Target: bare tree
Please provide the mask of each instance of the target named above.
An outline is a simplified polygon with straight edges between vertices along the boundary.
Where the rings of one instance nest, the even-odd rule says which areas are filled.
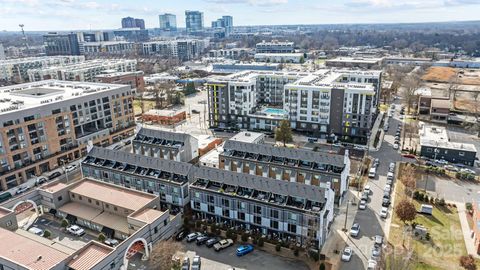
[[[410,111],[414,101],[415,101],[415,94],[416,90],[420,87],[421,81],[420,75],[414,72],[411,72],[408,76],[404,77],[404,79],[402,82],[403,87],[403,91],[402,95],[404,99],[407,106],[407,114],[410,114]]]
[[[473,132],[478,136],[476,137],[480,137],[480,110],[478,107],[480,106],[479,99],[480,95],[480,89],[476,89],[479,90],[479,91],[475,92],[472,93],[472,97],[474,101],[473,108],[473,112],[472,112],[475,118],[474,122],[467,122],[465,121],[463,125],[465,129],[469,130]]]
[[[168,100],[168,96],[171,95],[174,90],[175,86],[173,83],[169,82],[156,82],[153,87],[148,90],[153,94],[155,101],[155,107],[156,109],[160,109],[164,108],[164,101]]]
[[[380,269],[389,270],[412,270],[416,268],[417,256],[413,249],[404,249],[396,248],[392,247],[391,249],[387,249],[383,252],[382,257],[378,265]]]
[[[407,164],[403,169],[400,175],[400,179],[401,183],[405,186],[405,191],[407,195],[411,195],[415,189],[416,187],[416,175],[415,168],[412,164]]]
[[[172,240],[162,241],[157,242],[157,244],[153,246],[148,263],[149,269],[164,270],[179,269],[179,263],[172,260],[173,256],[179,252],[182,252],[183,250],[182,246],[179,243]]]
[[[458,91],[459,85],[459,81],[458,70],[455,69],[455,74],[449,78],[448,82],[449,84],[448,91],[449,99],[452,100],[452,93],[453,95],[453,107],[455,110],[456,106],[456,92]]]

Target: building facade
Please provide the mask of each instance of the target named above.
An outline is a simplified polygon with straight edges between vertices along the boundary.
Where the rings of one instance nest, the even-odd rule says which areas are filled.
[[[130,17],[124,17],[126,18],[122,18],[121,22],[122,26],[122,28],[136,28],[145,29],[145,23],[143,19],[134,18]]]
[[[177,40],[169,40],[157,41],[145,42],[142,46],[144,55],[156,55],[171,58],[177,58],[182,61],[187,61],[195,59],[200,57],[205,51],[208,45],[208,41],[199,39],[179,39]]]
[[[295,51],[294,46],[294,42],[287,42],[289,41],[283,42],[282,42],[274,40],[270,42],[262,41],[261,43],[257,43],[256,46],[256,53],[294,53]]]
[[[76,33],[62,34],[57,33],[53,32],[43,36],[46,53],[47,56],[66,55],[81,55],[80,50],[78,37]]]
[[[130,72],[110,72],[98,75],[94,78],[96,82],[112,84],[124,84],[129,85],[133,90],[134,88],[136,93],[141,93],[145,90],[145,86],[144,75],[143,71],[134,71]]]
[[[0,61],[0,79],[6,81],[19,83],[26,82],[30,80],[28,73],[29,70],[38,69],[42,69],[57,66],[62,66],[72,64],[80,63],[85,61],[85,56],[70,56],[65,56],[34,57],[15,59]]]
[[[176,15],[168,13],[164,13],[166,14],[159,15],[159,26],[160,30],[165,31],[177,31],[177,28]]]
[[[204,17],[203,12],[197,11],[185,11],[186,23],[186,30],[188,34],[194,34],[198,33],[203,32],[204,28]]]
[[[333,219],[333,191],[329,188],[324,188],[286,181],[280,181],[254,175],[249,175],[206,167],[197,169],[190,188],[191,208],[198,218],[210,220],[219,223],[225,223],[231,226],[240,226],[246,229],[281,239],[294,239],[298,243],[302,245],[310,241],[313,246],[320,248],[325,243],[329,230],[329,226]]]
[[[136,72],[136,60],[120,59],[114,59],[104,60],[99,59],[86,61],[80,63],[58,66],[36,69],[31,69],[27,71],[29,77],[29,81],[33,82],[38,81],[52,79],[72,81],[77,81],[94,82],[96,77],[97,76],[107,71],[126,72]]]
[[[289,120],[293,129],[305,132],[311,135],[325,138],[333,133],[347,141],[353,141],[359,143],[366,143],[369,131],[373,125],[377,113],[378,99],[381,88],[381,71],[327,70],[320,70],[314,73],[276,72],[246,71],[220,77],[211,77],[208,82],[209,121],[210,127],[249,129],[274,130],[281,120]]]
[[[94,147],[81,164],[83,176],[134,189],[157,195],[159,196],[162,209],[169,208],[173,213],[177,213],[190,203],[188,188],[192,165],[188,163],[152,157],[125,152],[112,150],[104,148]]]
[[[225,37],[227,37],[232,33],[233,29],[233,17],[231,16],[223,16],[223,17],[216,20],[212,22],[211,27],[214,29],[218,29],[222,30],[224,38]]]
[[[120,41],[105,41],[101,42],[88,42],[80,43],[80,50],[82,55],[106,55],[104,54],[113,55],[119,55],[132,54],[136,53],[136,48],[134,42]]]
[[[167,159],[184,162],[190,162],[199,156],[199,150],[198,139],[186,133],[179,133],[160,130],[155,129],[141,128],[137,133],[136,137],[132,141],[134,153],[151,157]]]
[[[305,61],[305,58],[303,53],[257,53],[254,55],[255,61],[260,62],[282,63],[301,63]]]
[[[0,60],[4,60],[6,59],[5,50],[3,44],[0,43]]]
[[[83,83],[49,80],[45,81],[0,88],[1,94],[3,98],[0,103],[0,117],[3,124],[0,128],[0,186],[3,191],[21,184],[27,180],[85,155],[87,144],[91,142],[98,145],[107,145],[132,135],[134,130],[133,93],[130,86],[93,83]]]
[[[344,155],[325,153],[302,149],[294,149],[274,147],[273,145],[249,143],[239,141],[227,140],[223,146],[223,153],[220,154],[220,159],[219,166],[222,169],[266,177],[289,182],[293,182],[333,189],[335,192],[336,201],[341,200],[348,189],[350,169],[350,161],[347,153]]]

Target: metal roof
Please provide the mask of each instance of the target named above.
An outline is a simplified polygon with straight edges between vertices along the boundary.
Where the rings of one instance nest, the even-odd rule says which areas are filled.
[[[232,150],[257,154],[279,157],[287,158],[289,159],[328,164],[339,167],[344,167],[344,156],[342,155],[327,153],[317,152],[309,150],[281,147],[276,147],[272,145],[264,144],[254,144],[237,141],[229,140],[225,142],[224,147],[225,150]]]
[[[325,202],[325,188],[299,183],[280,180],[253,175],[229,171],[207,167],[198,167],[195,172],[195,178],[199,180],[199,178],[229,185],[258,190],[258,191],[269,192],[280,195],[302,198],[317,202]]]
[[[191,136],[190,134],[175,132],[166,131],[157,129],[142,128],[138,131],[137,135],[141,135],[154,138],[159,138],[164,140],[168,140],[186,142]]]

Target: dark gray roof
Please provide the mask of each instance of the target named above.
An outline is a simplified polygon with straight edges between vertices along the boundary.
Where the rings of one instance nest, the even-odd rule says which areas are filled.
[[[106,159],[123,163],[126,163],[151,169],[156,169],[167,172],[174,173],[180,175],[189,175],[191,172],[192,164],[188,163],[164,159],[150,157],[123,151],[119,151],[103,148],[97,147],[93,147],[93,149],[89,152],[87,156],[95,157],[97,158]]]
[[[165,131],[156,129],[141,128],[138,132],[137,134],[149,137],[162,139],[164,140],[168,140],[184,142],[190,139],[191,135],[185,133],[181,133]]]
[[[230,185],[253,189],[266,192],[271,192],[279,195],[290,196],[307,199],[315,202],[319,202],[323,203],[325,200],[325,188],[299,183],[280,180],[253,175],[229,171],[207,167],[195,168],[195,179],[200,178]]]
[[[298,149],[282,147],[276,147],[272,145],[264,144],[255,144],[237,141],[229,140],[225,142],[224,147],[225,150],[232,150],[246,152],[256,154],[260,154],[270,156],[282,157],[291,159],[300,160],[311,162],[315,162],[324,164],[328,164],[339,167],[344,167],[344,156],[342,155],[330,153],[318,152],[302,149]]]

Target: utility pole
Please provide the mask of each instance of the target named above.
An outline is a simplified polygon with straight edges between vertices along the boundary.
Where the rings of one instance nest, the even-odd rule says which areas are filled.
[[[25,46],[28,52],[29,48],[26,35],[24,29],[24,24],[19,24],[19,26],[21,29],[21,31],[23,36],[22,38]]]
[[[345,233],[347,230],[346,228],[347,224],[348,215],[349,205],[350,201],[347,198],[346,210],[344,223],[343,230]],[[347,194],[348,196],[348,193]]]

